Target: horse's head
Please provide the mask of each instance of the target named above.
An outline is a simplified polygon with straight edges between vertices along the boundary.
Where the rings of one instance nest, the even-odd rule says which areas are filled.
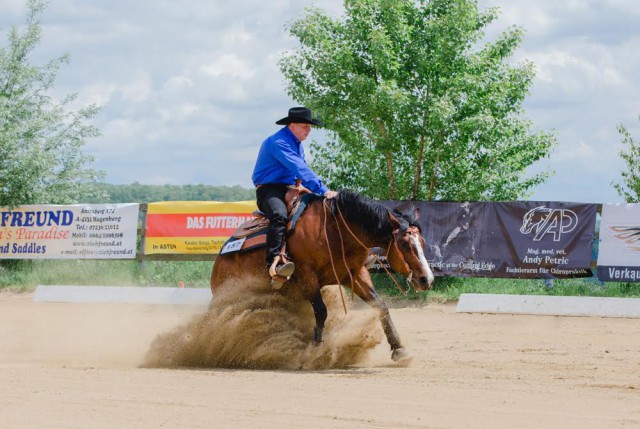
[[[405,275],[416,291],[421,290],[429,290],[434,280],[434,275],[424,254],[425,241],[421,234],[419,226],[415,223],[419,217],[419,209],[413,208],[407,213],[402,213],[396,209],[389,213],[393,231],[393,238],[387,253],[387,261],[393,270]]]
[[[551,209],[544,206],[540,206],[535,208],[528,211],[523,217],[523,221],[520,230],[521,234],[529,234],[534,228],[537,229],[539,225],[541,225],[551,213]]]

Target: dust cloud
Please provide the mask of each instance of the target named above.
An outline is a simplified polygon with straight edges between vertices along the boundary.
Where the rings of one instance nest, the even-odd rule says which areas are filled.
[[[312,308],[308,301],[295,299],[270,290],[262,281],[250,279],[242,284],[226,285],[217,291],[208,310],[170,332],[159,335],[152,343],[142,366],[172,368],[187,367],[302,370],[315,370],[348,368],[363,362],[371,350],[381,342],[383,333],[375,311],[371,309],[344,312],[341,297],[337,285],[323,288],[323,298],[328,309],[328,316],[321,345],[311,342],[315,322]],[[349,305],[349,297],[344,298]]]

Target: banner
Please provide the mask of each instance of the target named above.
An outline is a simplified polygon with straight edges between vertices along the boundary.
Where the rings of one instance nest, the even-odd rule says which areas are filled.
[[[428,203],[428,208],[422,211],[425,215],[423,228],[426,244],[426,256],[429,261],[434,272],[450,276],[477,276],[481,277],[497,275],[498,271],[497,267],[501,262],[499,255],[488,251],[495,243],[490,243],[489,238],[495,240],[496,226],[495,211],[490,203],[472,202],[443,202],[441,203]]]
[[[136,248],[138,213],[139,204],[88,204],[86,205],[24,205],[11,210],[2,207],[0,214],[0,259],[127,259],[136,257]]]
[[[602,215],[599,236],[600,240],[597,264],[597,275],[600,280],[605,281],[628,282],[640,282],[640,204],[605,204],[602,208]]]
[[[597,204],[550,202],[427,202],[414,201],[394,204],[404,206],[411,204],[420,211],[419,224],[426,242],[425,255],[436,275],[467,277],[531,278],[563,278],[592,276],[591,267],[591,251],[594,238]],[[393,208],[393,202],[385,202],[386,206]]]
[[[224,243],[238,226],[254,217],[251,213],[257,209],[255,201],[227,202],[181,201],[183,202],[167,202],[149,203],[146,220],[146,231],[143,249],[144,254],[217,254]]]

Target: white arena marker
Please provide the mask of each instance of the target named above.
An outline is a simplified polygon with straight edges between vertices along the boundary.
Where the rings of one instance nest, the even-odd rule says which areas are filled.
[[[634,298],[573,297],[567,296],[506,295],[496,294],[462,294],[456,308],[456,312],[465,313],[497,313],[543,315],[612,317],[631,318],[640,318],[640,299]]]
[[[115,303],[138,304],[175,304],[206,305],[210,302],[212,295],[209,288],[186,288],[152,287],[89,286],[74,286],[54,285],[48,286],[38,285],[34,295],[34,301],[43,302],[74,303]]]

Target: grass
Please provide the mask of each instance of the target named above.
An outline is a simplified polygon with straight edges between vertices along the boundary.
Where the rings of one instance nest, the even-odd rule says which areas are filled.
[[[569,296],[622,297],[640,297],[640,283],[629,283],[601,282],[593,278],[581,279],[555,279],[551,287],[547,287],[543,280],[516,279],[482,278],[437,277],[431,291],[425,292],[414,292],[400,276],[396,277],[397,282],[405,288],[406,295],[398,290],[397,286],[390,280],[386,274],[373,274],[373,279],[380,294],[395,298],[403,298],[409,300],[428,300],[442,302],[456,301],[462,293],[534,295]]]
[[[31,291],[38,285],[97,285],[120,286],[154,286],[177,287],[181,281],[188,287],[208,288],[212,264],[208,261],[146,261],[141,263],[136,261],[52,260],[5,260],[0,263],[0,289],[19,291]],[[387,299],[415,301],[432,301],[445,302],[456,301],[462,293],[477,293],[535,295],[617,297],[640,297],[640,283],[603,283],[592,278],[586,279],[570,279],[554,280],[552,287],[548,287],[540,280],[438,277],[431,291],[418,293],[410,289],[402,277],[398,276],[397,281],[405,290],[406,294],[400,291],[390,278],[385,274],[373,274],[372,277],[379,293]]]
[[[52,260],[22,260],[18,261],[4,261],[0,268],[0,288],[29,291],[33,289],[38,285],[97,285],[120,286],[165,286],[177,287],[183,281],[186,287],[209,287],[209,278],[211,271],[212,263],[208,261],[178,261],[174,262],[156,261],[146,261],[141,263],[136,261]]]

